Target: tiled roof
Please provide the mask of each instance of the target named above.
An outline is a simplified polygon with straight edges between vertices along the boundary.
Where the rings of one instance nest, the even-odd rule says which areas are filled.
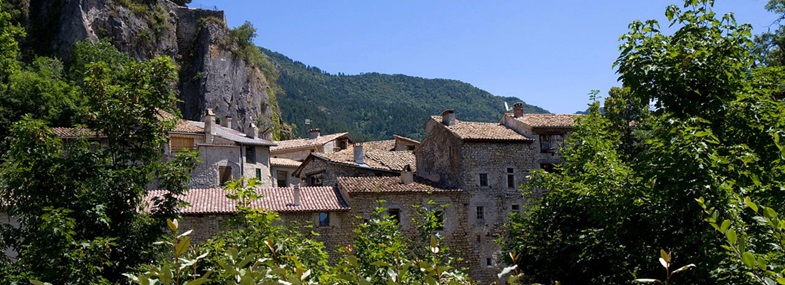
[[[373,150],[390,151],[394,149],[395,147],[395,141],[394,139],[392,140],[370,141],[362,143],[364,148],[364,150]]]
[[[516,119],[534,128],[572,128],[575,122],[575,118],[581,115],[573,114],[524,114],[524,115]]]
[[[334,140],[343,136],[347,136],[349,134],[345,132],[343,133],[339,133],[321,136],[313,139],[298,139],[279,141],[275,142],[277,146],[271,148],[271,152],[286,150],[302,148],[308,148],[316,146],[323,145],[330,141]]]
[[[252,208],[281,212],[308,212],[349,210],[350,208],[338,191],[331,187],[300,187],[301,200],[299,205],[292,205],[294,188],[288,187],[266,188],[257,188],[257,193],[261,194],[263,197],[251,203]],[[207,188],[205,189],[192,189],[184,195],[177,197],[191,205],[180,209],[180,214],[230,214],[236,212],[236,202],[226,197],[226,191],[219,188]],[[161,197],[167,192],[163,190],[153,190],[148,192],[146,199],[151,202],[153,197]]]
[[[270,158],[270,164],[274,166],[295,167],[299,167],[301,164],[301,162],[295,160],[284,158]]]
[[[472,122],[464,122],[456,119],[454,125],[450,126],[446,126],[441,123],[441,116],[432,116],[432,120],[434,120],[440,125],[448,129],[452,133],[462,140],[483,141],[513,141],[532,142],[533,140],[505,126],[498,123]]]
[[[274,142],[260,138],[253,138],[247,137],[245,133],[229,128],[215,124],[216,131],[216,135],[225,139],[246,145],[252,145],[273,146],[277,145]],[[186,121],[192,125],[204,129],[204,122],[194,121]]]
[[[168,120],[174,119],[178,120],[177,121],[174,128],[171,132],[187,133],[202,133],[204,132],[203,128],[198,127],[188,123],[186,120],[180,119],[172,114],[165,111],[159,109],[158,111],[160,118]]]
[[[363,159],[364,165],[361,165],[355,162],[354,157],[354,152],[353,147],[339,152],[327,154],[319,153],[311,153],[315,156],[331,162],[354,167],[362,167],[388,171],[400,171],[406,165],[410,165],[414,172],[416,164],[416,160],[414,154],[410,151],[402,151],[366,150],[364,144],[364,155]]]
[[[416,144],[420,144],[420,141],[415,140],[410,138],[397,135],[393,135],[394,139],[399,140],[401,140]]]
[[[61,138],[76,138],[84,136],[95,136],[95,132],[85,128],[74,128],[60,127],[51,128],[54,134]]]
[[[416,192],[458,192],[463,191],[460,189],[446,189],[435,187],[425,183],[424,181],[417,181],[407,184],[402,184],[400,178],[401,177],[338,177],[337,179],[338,187],[348,193],[369,193],[384,192],[393,193]]]

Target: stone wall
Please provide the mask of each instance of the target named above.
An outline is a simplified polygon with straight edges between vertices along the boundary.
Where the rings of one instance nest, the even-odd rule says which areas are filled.
[[[308,185],[308,176],[320,174],[322,175],[322,186],[333,186],[337,184],[337,177],[364,177],[387,176],[397,176],[400,174],[395,172],[356,167],[346,166],[328,162],[319,158],[313,158],[300,172],[299,180]]]
[[[278,158],[285,158],[294,160],[299,161],[303,161],[307,158],[310,153],[318,151],[316,150],[318,149],[314,147],[314,148],[305,149],[301,149],[288,151],[277,151],[272,153],[272,156]]]
[[[441,123],[431,119],[426,124],[426,137],[417,148],[415,152],[418,176],[434,181],[440,184],[451,188],[460,186],[461,176],[461,166],[462,162],[461,151],[462,141],[451,133],[446,128],[439,126]]]
[[[191,174],[191,179],[189,182],[189,188],[209,188],[220,187],[219,167],[224,166],[232,167],[232,179],[236,179],[242,176],[249,178],[256,178],[256,169],[262,170],[262,185],[272,185],[272,179],[269,164],[269,147],[255,147],[256,159],[257,163],[247,163],[245,156],[245,148],[240,146],[220,144],[216,145],[206,144],[201,144],[196,147],[200,152],[200,158],[202,162],[197,164],[197,166]]]
[[[438,205],[444,205],[444,229],[438,232],[444,237],[442,247],[449,247],[448,253],[455,259],[459,258],[464,259],[456,264],[459,268],[469,266],[472,257],[476,247],[469,235],[469,230],[465,222],[467,218],[466,206],[469,197],[460,192],[430,193],[350,193],[347,199],[352,208],[350,213],[361,217],[365,219],[369,218],[377,207],[400,210],[400,230],[409,241],[411,246],[422,248],[427,246],[429,241],[422,239],[416,225],[412,220],[420,218],[414,205],[425,207],[435,207],[432,205],[428,205],[428,201],[433,201]],[[346,221],[344,228],[350,228],[363,221],[354,219]],[[350,237],[354,239],[354,233]]]
[[[514,205],[520,210],[525,202],[518,188],[521,184],[525,183],[530,169],[538,167],[535,160],[539,150],[538,146],[532,143],[524,142],[465,142],[460,152],[463,158],[461,186],[470,198],[467,209],[468,217],[466,221],[469,234],[475,245],[473,255],[469,259],[470,276],[485,283],[496,281],[496,275],[504,267],[500,263],[502,258],[499,246],[495,243],[495,239],[502,233],[504,224]],[[480,174],[487,174],[487,186],[480,186]],[[508,175],[512,175],[514,179],[514,188],[509,188],[507,184]],[[512,169],[512,173],[507,172]]]
[[[333,257],[337,256],[339,249],[349,245],[353,237],[352,229],[353,215],[347,211],[334,211],[328,213],[330,217],[330,225],[326,227],[320,227],[318,222],[319,212],[285,212],[279,213],[282,222],[289,227],[297,227],[306,235],[324,243],[326,251]],[[193,243],[199,243],[204,242],[221,232],[233,229],[225,225],[233,216],[229,214],[205,214],[203,215],[184,215],[180,221],[180,232],[184,232],[189,230],[193,230],[190,236]],[[318,235],[312,236],[312,232]]]

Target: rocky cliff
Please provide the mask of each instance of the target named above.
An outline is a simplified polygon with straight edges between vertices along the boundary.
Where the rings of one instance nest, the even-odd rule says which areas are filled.
[[[269,84],[258,67],[250,66],[237,52],[237,42],[231,38],[226,24],[223,11],[192,9],[180,6],[166,0],[31,0],[21,2],[27,12],[26,28],[28,32],[28,38],[35,39],[28,44],[38,55],[51,55],[66,59],[70,56],[75,43],[87,39],[91,41],[106,39],[119,49],[137,59],[146,59],[161,55],[173,57],[180,67],[179,97],[182,101],[179,105],[185,119],[201,120],[206,108],[212,108],[217,115],[223,118],[229,116],[233,118],[236,128],[243,130],[251,123],[266,122],[279,115],[274,98],[268,94]]]

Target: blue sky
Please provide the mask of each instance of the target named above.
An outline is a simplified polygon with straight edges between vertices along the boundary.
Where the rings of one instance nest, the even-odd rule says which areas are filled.
[[[664,15],[665,7],[670,4],[682,5],[680,1],[646,0],[631,0],[497,1],[448,0],[352,1],[347,0],[323,1],[193,0],[189,7],[224,10],[229,27],[239,26],[245,21],[252,22],[258,33],[256,44],[330,73],[356,74],[366,72],[412,75],[427,78],[443,78],[461,80],[499,96],[512,96],[555,113],[571,113],[586,109],[589,91],[596,89],[604,96],[611,87],[620,85],[612,65],[618,54],[619,37],[627,31],[627,25],[634,20],[658,19],[663,27],[667,26]],[[766,31],[774,22],[777,16],[764,10],[765,0],[717,0],[714,10],[721,14],[733,12],[738,22],[752,24],[754,34]]]

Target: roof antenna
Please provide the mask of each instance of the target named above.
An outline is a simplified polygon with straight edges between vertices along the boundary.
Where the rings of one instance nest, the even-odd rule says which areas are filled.
[[[508,112],[512,110],[508,105],[508,104],[505,100],[504,102],[505,112]]]

